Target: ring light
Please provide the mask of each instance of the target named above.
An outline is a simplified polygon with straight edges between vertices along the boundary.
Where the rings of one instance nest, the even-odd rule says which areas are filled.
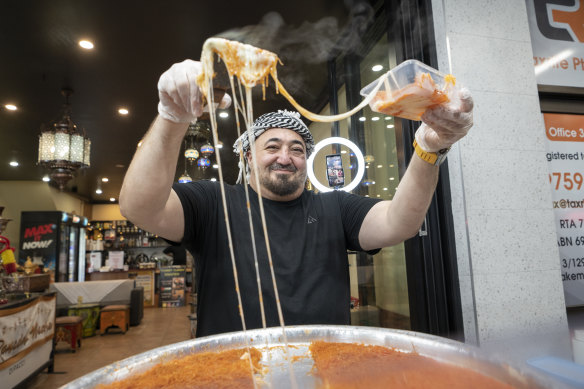
[[[307,173],[311,182],[319,191],[324,192],[332,191],[332,188],[322,185],[317,179],[314,173],[314,169],[313,165],[316,154],[325,146],[333,144],[341,144],[348,147],[356,156],[358,168],[355,178],[346,186],[339,189],[349,192],[356,188],[364,174],[364,159],[363,155],[356,144],[347,139],[340,137],[331,137],[321,141],[317,144],[316,144],[312,153],[307,162]]]

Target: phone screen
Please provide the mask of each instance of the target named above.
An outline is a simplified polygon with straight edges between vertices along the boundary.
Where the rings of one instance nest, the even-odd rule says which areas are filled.
[[[331,187],[336,188],[344,186],[344,171],[343,171],[341,155],[339,154],[335,154],[331,155],[326,155],[326,161],[327,175],[330,188]]]

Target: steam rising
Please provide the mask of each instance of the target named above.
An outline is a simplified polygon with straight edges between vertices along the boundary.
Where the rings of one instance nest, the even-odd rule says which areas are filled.
[[[335,57],[341,51],[352,51],[361,45],[361,38],[366,29],[373,18],[373,9],[366,2],[347,3],[350,8],[349,19],[345,26],[339,27],[337,19],[333,17],[325,17],[313,23],[306,21],[297,27],[287,25],[281,15],[275,12],[270,12],[263,17],[259,24],[227,31],[218,35],[220,37],[245,43],[274,52],[281,58],[286,59],[302,60],[308,63],[321,63]]]

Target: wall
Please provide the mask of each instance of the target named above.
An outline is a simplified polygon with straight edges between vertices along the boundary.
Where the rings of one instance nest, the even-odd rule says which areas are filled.
[[[121,215],[120,209],[118,204],[96,204],[92,206],[91,217],[88,219],[97,221],[120,220],[126,220],[126,218]]]
[[[69,194],[61,192],[45,183],[40,181],[0,181],[0,205],[5,207],[1,217],[14,220],[8,223],[7,228],[4,234],[10,241],[12,246],[18,248],[20,235],[20,217],[22,211],[62,211],[79,215],[86,216],[89,207],[81,200]]]
[[[450,173],[461,291],[464,315],[466,341],[522,361],[532,356],[551,354],[571,358],[570,344],[560,270],[545,158],[544,129],[533,68],[530,37],[524,0],[495,0],[484,2],[470,2],[463,0],[432,0],[433,13],[440,70],[454,74],[460,82],[470,89],[475,101],[474,126],[469,135],[455,146],[448,157]]]

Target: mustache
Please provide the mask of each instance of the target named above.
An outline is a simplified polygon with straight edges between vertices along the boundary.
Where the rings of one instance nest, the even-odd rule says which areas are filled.
[[[292,164],[284,165],[278,163],[274,163],[269,166],[270,171],[271,170],[284,170],[292,172],[296,172],[297,170],[297,168],[293,165]]]

